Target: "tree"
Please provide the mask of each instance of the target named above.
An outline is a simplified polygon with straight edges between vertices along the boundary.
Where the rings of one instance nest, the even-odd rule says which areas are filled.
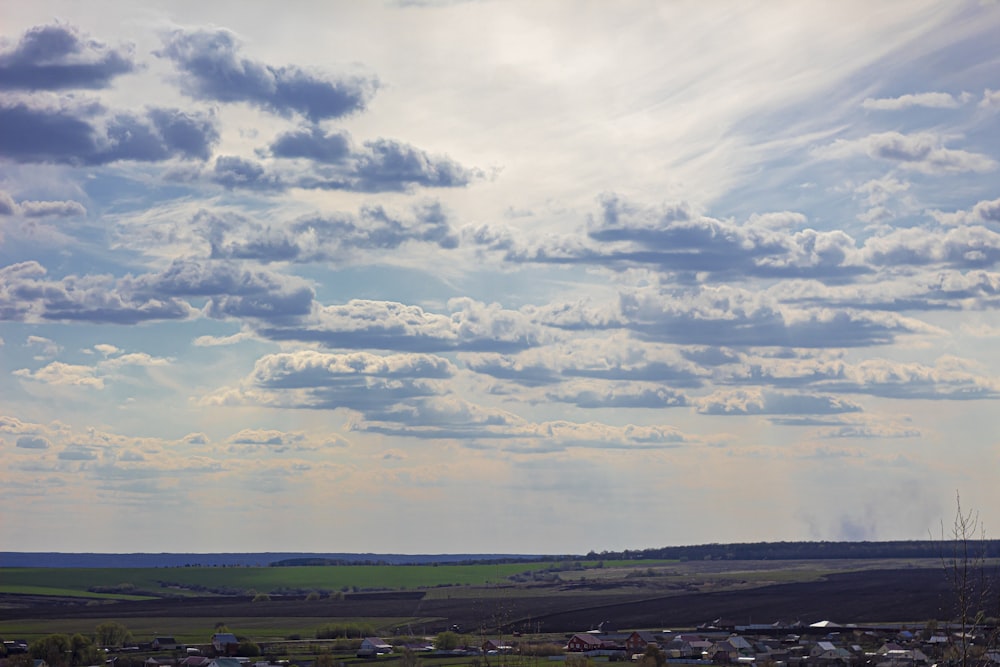
[[[993,603],[991,599],[992,578],[987,571],[985,530],[977,511],[963,509],[960,497],[956,492],[956,510],[950,530],[946,536],[943,521],[941,527],[942,565],[954,596],[955,616],[960,632],[953,647],[956,662],[962,667],[969,667],[977,662],[976,658],[984,653],[982,647],[973,647],[974,634],[987,617],[987,607]],[[996,637],[989,637],[989,644],[993,644]]]
[[[89,637],[76,633],[70,638],[70,664],[75,667],[80,666],[93,665],[102,662],[97,648]]]
[[[114,621],[108,621],[97,626],[95,632],[98,645],[104,647],[121,647],[133,641],[132,634],[125,625]]]
[[[663,667],[666,662],[666,656],[655,644],[648,644],[641,659],[639,661],[639,667]]]
[[[454,631],[444,631],[437,635],[434,641],[434,646],[439,650],[452,650],[458,647],[459,643],[459,637]]]
[[[30,644],[29,649],[30,655],[34,658],[44,660],[52,667],[65,667],[68,663],[71,651],[70,639],[66,635],[60,634],[51,634]]]

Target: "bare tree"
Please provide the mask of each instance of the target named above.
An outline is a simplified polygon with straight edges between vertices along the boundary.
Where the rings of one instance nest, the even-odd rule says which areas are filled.
[[[978,512],[973,510],[966,510],[962,507],[960,495],[956,492],[956,510],[950,530],[946,533],[943,521],[941,526],[942,564],[951,590],[954,596],[954,620],[958,623],[959,635],[953,644],[954,656],[960,667],[974,667],[982,663],[985,649],[974,645],[974,639],[977,633],[984,630],[984,622],[987,617],[987,609],[992,603],[992,576],[988,573],[985,529]],[[993,643],[994,638],[991,631],[987,646]]]

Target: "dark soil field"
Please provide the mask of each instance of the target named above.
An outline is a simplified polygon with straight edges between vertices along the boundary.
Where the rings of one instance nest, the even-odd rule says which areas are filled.
[[[951,594],[941,569],[929,568],[874,569],[826,575],[814,581],[781,583],[707,592],[632,586],[625,590],[609,590],[608,583],[597,581],[558,586],[547,589],[516,587],[489,590],[459,587],[448,594],[420,599],[385,599],[377,596],[340,600],[273,597],[269,602],[253,602],[247,597],[218,597],[110,602],[89,605],[79,599],[8,595],[0,597],[0,620],[39,619],[91,619],[113,617],[127,622],[128,618],[171,617],[296,617],[421,619],[427,632],[437,632],[456,624],[468,629],[479,628],[545,632],[572,632],[590,629],[605,621],[618,628],[689,628],[721,618],[736,624],[831,620],[838,623],[874,624],[948,619]]]

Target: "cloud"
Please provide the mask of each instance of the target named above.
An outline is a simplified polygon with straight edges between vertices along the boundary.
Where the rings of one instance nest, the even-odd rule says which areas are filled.
[[[940,223],[946,225],[960,225],[987,224],[1000,225],[1000,198],[992,200],[983,200],[978,202],[969,210],[959,210],[952,213],[947,213],[939,211],[930,211],[931,216]]]
[[[342,117],[363,110],[378,86],[377,80],[371,77],[351,76],[338,77],[305,71],[295,66],[275,67],[240,56],[240,42],[232,32],[221,30],[176,30],[164,37],[164,48],[156,54],[171,60],[183,73],[179,80],[185,93],[197,99],[225,102],[244,102],[281,115],[300,114],[313,121]]]
[[[6,192],[0,190],[0,215],[18,215],[28,218],[63,217],[86,216],[86,208],[77,201],[36,201],[24,200],[17,202]]]
[[[983,97],[979,104],[980,108],[991,109],[1000,109],[1000,90],[984,89]]]
[[[825,415],[858,412],[862,410],[861,406],[854,402],[840,397],[801,393],[777,392],[754,389],[729,390],[723,389],[694,401],[699,413],[710,415],[804,415]]]
[[[44,384],[87,387],[98,389],[104,389],[104,380],[96,375],[96,371],[93,367],[69,364],[54,361],[36,370],[18,369],[11,372],[13,376]]]
[[[94,110],[34,108],[23,102],[0,106],[0,151],[5,157],[20,162],[57,163],[75,165],[99,165],[122,161],[157,162],[175,158],[205,160],[220,137],[213,117],[203,113],[160,108],[148,108],[143,115],[120,113],[104,120],[103,127],[93,118]]]
[[[754,358],[726,370],[726,374],[717,375],[717,381],[723,384],[740,384],[769,385],[785,389],[810,390],[828,393],[869,395],[898,399],[967,400],[995,399],[1000,395],[1000,384],[994,378],[974,372],[966,361],[953,357],[942,357],[933,365],[895,362],[890,360],[874,358],[852,363],[839,359],[782,359]]]
[[[192,225],[209,240],[212,258],[251,259],[265,262],[278,261],[306,262],[336,260],[344,262],[358,261],[358,250],[380,251],[394,250],[408,243],[431,243],[448,250],[458,244],[457,237],[442,207],[437,202],[424,202],[401,212],[380,205],[364,206],[357,215],[344,214],[323,217],[317,216],[304,217],[292,222],[265,225],[251,219],[234,215],[217,215],[207,212],[199,213]]]
[[[258,163],[236,156],[218,156],[215,162],[214,168],[209,176],[210,180],[229,189],[242,188],[267,192],[283,190],[286,186],[276,175],[266,173],[264,167]]]
[[[803,215],[788,211],[751,216],[744,224],[694,214],[686,204],[665,204],[655,208],[637,205],[618,195],[610,194],[600,197],[601,215],[590,217],[586,237],[553,235],[531,238],[521,232],[484,225],[466,228],[463,232],[469,243],[501,254],[506,262],[521,263],[600,265],[616,269],[643,266],[659,271],[675,273],[681,282],[694,282],[699,274],[715,280],[742,280],[749,276],[765,278],[800,277],[834,280],[843,280],[869,271],[859,260],[856,242],[845,232],[838,230],[823,232],[812,229],[793,229],[807,222]]]
[[[543,342],[544,332],[524,314],[503,308],[496,304],[486,304],[465,298],[449,300],[450,315],[427,312],[418,306],[386,301],[352,300],[342,305],[317,307],[309,317],[303,318],[292,326],[262,326],[257,331],[259,335],[275,340],[293,340],[319,343],[328,347],[355,349],[386,349],[412,352],[465,351],[512,351],[528,348]]]
[[[96,89],[108,87],[114,77],[131,72],[136,69],[130,50],[114,50],[100,42],[84,37],[73,27],[57,24],[32,28],[24,33],[14,49],[0,54],[0,89],[13,90],[34,90]]]
[[[352,149],[350,136],[346,131],[324,132],[319,126],[311,126],[280,134],[269,147],[269,151],[274,157],[285,158],[305,158],[322,163],[341,163],[351,154]]]
[[[59,452],[56,457],[60,460],[71,461],[92,461],[98,458],[96,453],[90,447],[75,445],[71,445]]]
[[[862,155],[895,163],[903,168],[930,174],[977,172],[987,172],[996,168],[997,162],[987,155],[958,149],[945,148],[940,137],[931,133],[904,134],[894,131],[873,134],[857,139],[839,139],[828,145],[815,150],[814,154],[821,158],[842,159]]]
[[[936,329],[916,320],[889,313],[827,308],[799,308],[779,303],[773,296],[727,286],[704,287],[688,292],[665,291],[658,288],[641,288],[621,292],[619,300],[621,326],[648,340],[693,345],[719,345],[733,348],[747,346],[820,348],[827,347],[856,347],[890,344],[898,335],[912,333],[941,333]]]
[[[252,374],[244,381],[242,390],[218,392],[208,400],[223,403],[243,403],[318,409],[333,409],[344,408],[361,411],[384,410],[391,406],[409,399],[442,393],[446,389],[436,381],[451,377],[455,372],[453,365],[443,358],[424,354],[400,354],[381,356],[365,352],[338,354],[309,351],[300,351],[292,353],[271,354],[257,360]]]
[[[611,383],[578,381],[567,383],[545,394],[547,399],[558,402],[570,403],[581,408],[623,408],[656,409],[687,406],[690,401],[685,394],[655,383],[632,382],[628,383],[616,382]]]
[[[130,324],[159,319],[185,319],[196,313],[186,302],[174,298],[139,294],[127,288],[122,289],[122,282],[110,276],[92,275],[66,277],[60,280],[46,279],[46,270],[37,262],[31,261],[0,268],[0,319],[33,322],[49,320],[76,321]]]
[[[960,101],[950,94],[938,92],[929,92],[917,94],[906,94],[893,98],[866,98],[862,104],[863,108],[871,110],[884,110],[893,111],[902,110],[914,107],[941,108],[955,108],[960,105]]]
[[[45,450],[51,447],[50,441],[43,437],[37,436],[19,436],[16,441],[16,447],[19,448],[39,450]]]

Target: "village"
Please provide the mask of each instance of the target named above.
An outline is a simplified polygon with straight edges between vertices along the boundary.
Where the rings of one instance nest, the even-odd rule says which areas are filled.
[[[106,667],[342,667],[347,664],[390,663],[408,667],[424,665],[468,665],[482,667],[563,662],[578,667],[607,662],[635,662],[644,667],[662,667],[666,665],[758,665],[771,667],[914,667],[943,665],[970,666],[1000,665],[994,629],[981,627],[964,631],[958,627],[940,627],[934,622],[925,625],[861,626],[823,621],[807,625],[799,623],[737,626],[719,619],[692,630],[648,630],[612,631],[605,622],[597,629],[557,637],[512,635],[475,638],[450,631],[419,641],[407,637],[394,641],[375,636],[335,643],[312,640],[294,640],[256,644],[229,632],[216,632],[206,644],[182,645],[167,635],[115,648],[102,648]],[[34,656],[38,648],[23,640],[5,640],[1,667],[64,667]],[[313,655],[295,652],[305,648]]]

